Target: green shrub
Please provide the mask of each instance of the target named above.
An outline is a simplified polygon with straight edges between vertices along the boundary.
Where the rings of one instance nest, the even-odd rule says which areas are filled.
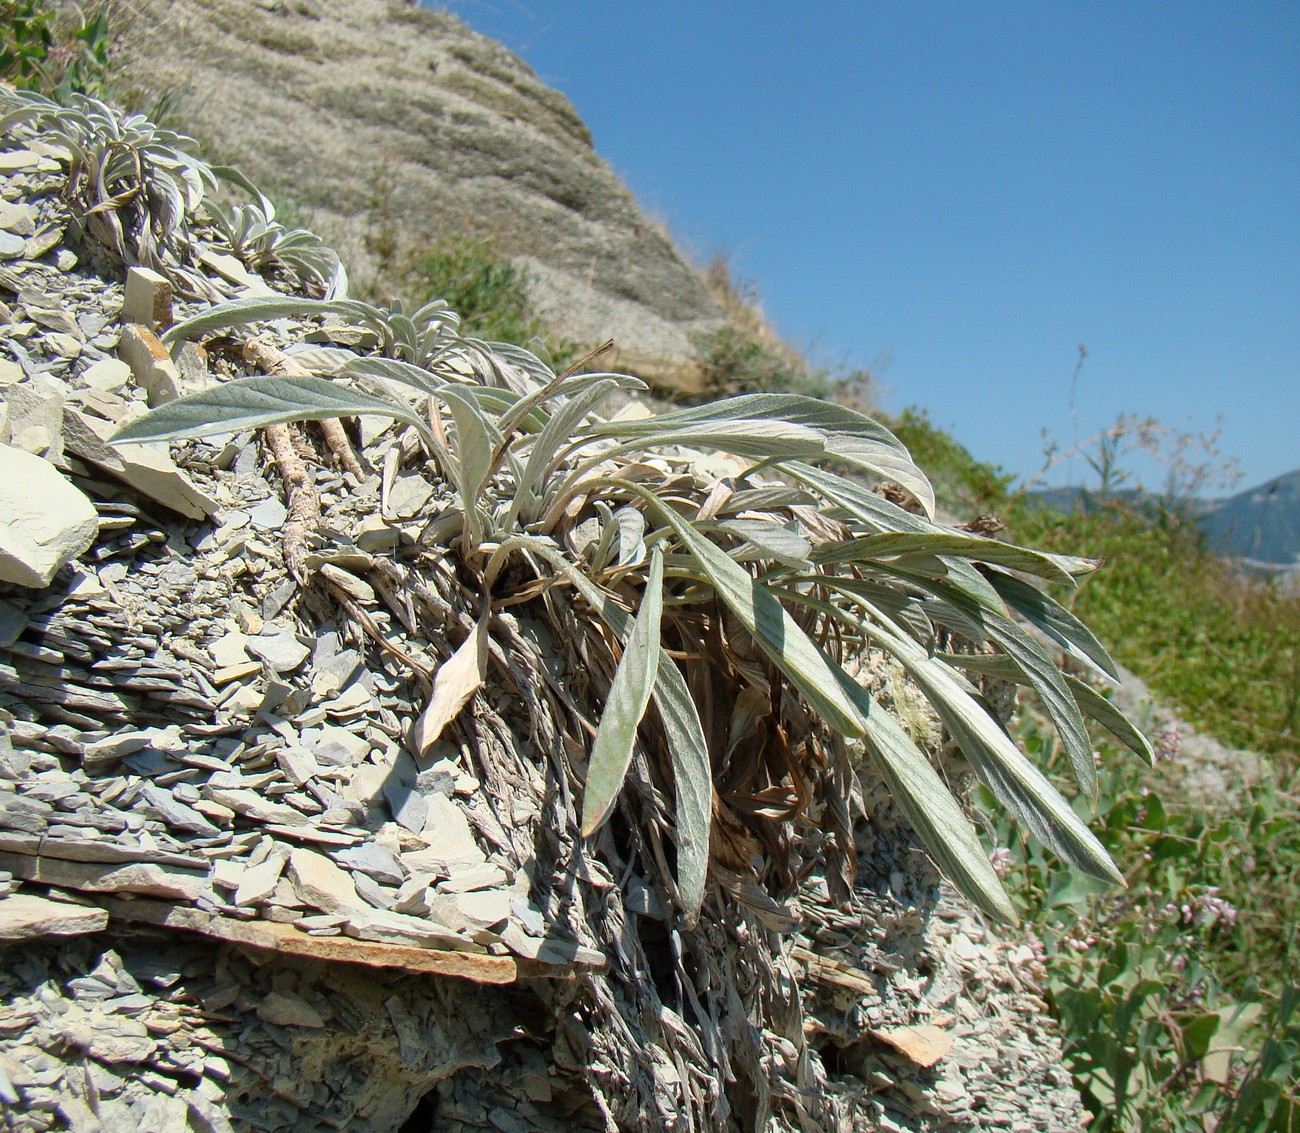
[[[101,6],[88,16],[75,6],[68,14],[41,0],[0,0],[0,77],[21,89],[27,89],[58,97],[72,92],[100,96],[105,92],[113,40],[109,25],[109,6]]]
[[[788,392],[826,399],[832,396],[836,383],[828,371],[811,367],[787,352],[765,344],[743,328],[729,324],[710,335],[704,345],[702,367],[706,390],[715,397],[754,392]]]
[[[1041,940],[1046,994],[1060,1023],[1066,1061],[1094,1118],[1093,1133],[1123,1129],[1185,1132],[1299,1129],[1300,988],[1294,982],[1300,958],[1300,829],[1296,805],[1268,781],[1212,803],[1181,799],[1176,787],[1102,744],[1103,766],[1094,822],[1102,842],[1126,871],[1127,891],[1109,893],[1021,838],[980,792],[1004,881],[1021,916]],[[1017,736],[1063,786],[1060,755],[1031,713],[1022,719]],[[1156,745],[1165,769],[1177,761],[1177,736],[1165,733]]]
[[[969,451],[943,430],[934,425],[924,410],[909,406],[890,421],[890,428],[908,448],[915,460],[928,471],[942,505],[963,516],[984,512],[998,512],[1005,508],[1013,476],[995,465],[976,460]]]

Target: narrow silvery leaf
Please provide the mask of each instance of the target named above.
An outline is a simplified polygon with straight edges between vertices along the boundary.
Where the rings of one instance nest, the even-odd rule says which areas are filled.
[[[617,528],[612,509],[603,501],[596,499],[593,503],[599,517],[585,522],[594,522],[599,526],[600,536],[595,548],[587,557],[593,573],[599,573],[607,567],[614,554],[614,539]]]
[[[289,347],[284,353],[304,369],[314,373],[330,375],[338,374],[357,357],[352,351],[337,347],[299,344]]]
[[[254,297],[232,300],[210,308],[171,327],[161,338],[165,344],[188,340],[232,327],[267,320],[330,314],[343,315],[359,320],[373,315],[374,311],[365,304],[352,300],[318,300],[301,297],[276,295]]]
[[[1108,731],[1112,736],[1150,764],[1154,762],[1154,753],[1146,737],[1109,699],[1087,682],[1066,673],[1065,680],[1082,713]],[[1029,683],[1019,665],[1004,654],[977,653],[973,654],[937,654],[938,659],[971,672],[989,676],[1009,683],[1024,684]]]
[[[650,446],[657,448],[667,445],[676,445],[692,448],[710,448],[752,459],[798,459],[818,456],[825,451],[825,435],[815,430],[783,421],[747,421],[742,424],[734,422],[704,423],[661,428],[649,436],[623,442],[617,451],[633,451]],[[607,422],[599,422],[587,428],[586,433],[593,438],[607,435]]]
[[[456,426],[455,454],[461,499],[465,515],[467,534],[472,545],[477,546],[482,536],[477,506],[492,469],[493,457],[502,437],[484,413],[473,393],[465,387],[446,385],[436,391],[438,397],[449,404]]]
[[[675,782],[677,846],[677,882],[687,928],[695,925],[702,902],[708,871],[712,814],[712,770],[701,722],[685,681],[673,662],[663,653],[660,663],[654,697],[671,755]]]
[[[508,363],[523,371],[540,386],[545,386],[552,382],[556,376],[553,370],[533,352],[516,344],[489,341],[486,344],[492,352]]]
[[[869,417],[837,404],[795,394],[749,394],[659,416],[651,423],[626,423],[607,435],[636,436],[653,436],[655,425],[669,431],[683,425],[700,423],[723,424],[744,421],[782,421],[819,431],[826,436],[825,452],[846,463],[896,481],[914,495],[929,515],[933,515],[935,504],[933,490],[928,480],[912,460],[905,446],[883,426]]]
[[[523,400],[519,395],[508,390],[479,385],[467,386],[485,412],[493,415],[497,421],[502,420],[504,415],[511,414]],[[537,432],[543,427],[548,419],[545,414],[537,410],[532,410],[515,417],[517,427],[527,432]]]
[[[968,683],[909,639],[864,621],[862,631],[898,659],[921,688],[984,783],[1033,836],[1069,864],[1094,876],[1122,884],[1122,877],[1102,845],[1037,767],[1019,750],[1001,726],[971,694]]]
[[[922,507],[927,516],[933,518],[936,510],[936,501],[933,487],[925,474],[905,452],[901,454],[890,448],[854,437],[833,437],[828,442],[826,451],[851,467],[874,474],[878,477],[898,484],[911,494]]]
[[[560,449],[572,440],[581,423],[605,397],[618,386],[614,379],[602,379],[591,384],[567,400],[555,410],[530,450],[527,474],[531,485],[541,488],[541,476],[554,460]]]
[[[944,530],[923,517],[912,514],[882,498],[861,484],[849,480],[845,477],[806,464],[786,461],[781,464],[782,469],[829,501],[844,509],[856,520],[877,532],[934,532]]]
[[[1071,655],[1092,664],[1104,675],[1115,680],[1119,679],[1118,669],[1106,650],[1090,629],[1072,613],[1038,588],[1003,572],[994,570],[988,573],[988,579],[1006,604],[1057,643]]]
[[[582,835],[589,836],[603,824],[622,788],[640,724],[656,682],[660,651],[659,634],[663,603],[663,554],[657,547],[653,552],[640,607],[609,690],[591,753],[583,802]]]
[[[913,533],[907,532],[894,532],[866,536],[841,549],[840,555],[823,561],[849,561],[846,556],[851,553],[855,561],[861,561],[919,555],[959,556],[966,559],[998,564],[1056,582],[1073,583],[1073,576],[1050,556],[991,539],[954,532]]]
[[[645,382],[629,376],[605,373],[588,373],[562,379],[554,379],[542,388],[520,399],[512,410],[501,418],[500,425],[503,433],[509,431],[523,413],[537,413],[544,423],[555,410],[541,408],[553,402],[561,406],[568,398],[575,397],[597,383],[613,383],[602,385],[602,390],[606,393],[615,388],[641,390],[646,389]]]
[[[220,165],[212,167],[212,174],[218,178],[229,182],[249,193],[255,198],[257,206],[264,216],[269,220],[273,220],[275,216],[275,210],[272,203],[251,180],[236,167],[231,166]]]
[[[645,419],[616,423],[608,435],[624,436],[653,435],[657,428],[672,429],[680,425],[703,424],[723,424],[740,421],[784,421],[822,432],[849,435],[871,440],[905,455],[908,450],[886,428],[865,415],[834,403],[796,394],[758,393],[738,396]]]
[[[702,901],[708,871],[712,808],[712,770],[706,740],[696,706],[677,665],[661,648],[653,694],[673,763],[676,796],[678,889],[688,927],[695,923]],[[519,544],[530,548],[563,573],[617,635],[626,641],[633,619],[546,540],[526,535],[516,537]]]
[[[1077,704],[1065,682],[1064,676],[1039,645],[1007,615],[1001,599],[987,579],[968,564],[950,559],[954,566],[953,576],[947,579],[921,578],[900,570],[895,572],[941,601],[927,603],[927,611],[935,622],[949,624],[976,640],[990,640],[1017,663],[1042,703],[1063,743],[1075,777],[1085,797],[1092,801],[1097,795],[1097,777],[1091,744]],[[962,620],[972,622],[970,627],[961,625]],[[882,563],[881,571],[892,569]]]
[[[436,394],[447,381],[410,362],[370,355],[372,356],[355,356],[342,371],[344,376],[374,378],[395,382],[415,389],[426,394]]]
[[[849,578],[823,574],[799,576],[796,581],[822,585],[838,591],[886,613],[889,618],[907,630],[915,640],[928,644],[934,639],[934,628],[926,613],[924,605],[915,597],[905,593],[900,589],[867,579]]]
[[[797,570],[809,569],[808,557],[811,551],[811,543],[805,536],[787,526],[771,521],[756,519],[733,519],[718,524],[718,528],[744,540],[758,551],[756,557],[775,559]]]
[[[607,384],[603,381],[595,383],[560,406],[554,413],[533,442],[525,466],[523,479],[518,483],[516,500],[511,509],[511,519],[521,513],[526,520],[536,519],[537,505],[543,498],[545,486],[545,474],[560,449],[570,441],[577,426],[616,385],[612,381]]]
[[[395,402],[367,395],[347,386],[317,377],[273,377],[259,376],[230,380],[163,405],[119,430],[112,439],[113,443],[136,443],[207,436],[295,421],[314,420],[367,414],[393,417],[426,432],[427,427],[411,410]]]
[[[935,769],[888,712],[884,711],[858,684],[842,672],[838,675],[845,693],[853,700],[866,724],[866,748],[936,865],[966,898],[1003,923],[1016,924],[1016,913],[987,857],[973,827]]]
[[[991,640],[1020,665],[1062,740],[1076,781],[1084,795],[1090,801],[1095,799],[1097,791],[1097,774],[1090,741],[1076,701],[1065,682],[1065,677],[1031,637],[1007,618],[988,617],[986,622]]]
[[[810,706],[835,729],[850,738],[863,735],[864,724],[855,707],[839,686],[837,667],[803,631],[775,597],[723,551],[649,491],[638,485],[627,484],[659,512],[694,558],[724,604],[735,614],[746,630],[802,694]]]
[[[1155,754],[1146,736],[1107,698],[1086,682],[1069,674],[1065,674],[1067,683],[1082,711],[1119,741],[1149,764],[1155,764]]]
[[[805,489],[781,484],[735,491],[727,500],[721,514],[739,514],[745,511],[766,511],[783,508],[809,505],[815,506],[816,502],[815,497]]]

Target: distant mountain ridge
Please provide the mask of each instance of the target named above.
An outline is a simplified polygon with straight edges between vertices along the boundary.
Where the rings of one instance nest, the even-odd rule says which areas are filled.
[[[1230,496],[1220,499],[1194,499],[1187,505],[1205,532],[1210,549],[1220,556],[1242,560],[1249,566],[1266,571],[1289,570],[1300,571],[1300,468]],[[1098,492],[1078,487],[1054,487],[1031,492],[1030,497],[1041,505],[1069,512],[1096,506],[1102,498]],[[1109,498],[1139,505],[1155,497],[1137,490],[1125,489],[1110,494]]]
[[[1300,469],[1296,469],[1225,499],[1208,504],[1206,512],[1199,518],[1212,548],[1219,554],[1292,569],[1300,569]]]

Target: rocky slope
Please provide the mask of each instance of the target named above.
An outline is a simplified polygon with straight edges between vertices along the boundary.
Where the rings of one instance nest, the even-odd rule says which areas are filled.
[[[485,232],[529,271],[539,311],[561,334],[590,345],[613,337],[624,354],[617,364],[670,384],[690,384],[700,336],[720,325],[721,315],[696,274],[594,150],[588,130],[564,96],[542,84],[518,57],[454,19],[398,0],[257,2],[253,0],[143,0],[125,27],[124,71],[128,81],[146,90],[175,92],[175,113],[214,159],[236,163],[278,201],[291,203],[363,279],[375,269],[376,238],[415,241],[423,234]]]
[[[642,882],[628,932],[611,943],[590,936],[614,884],[597,874],[564,884],[537,833],[544,781],[528,743],[481,761],[451,743],[430,766],[415,766],[400,740],[423,698],[408,661],[449,645],[428,620],[438,571],[423,584],[402,544],[437,511],[434,487],[417,471],[380,485],[399,438],[368,426],[359,433],[360,473],[341,471],[299,435],[321,514],[310,587],[291,577],[284,454],[250,431],[216,442],[116,452],[102,434],[230,362],[191,345],[169,359],[149,331],[169,319],[168,286],[79,240],[64,197],[66,159],[39,139],[0,145],[3,200],[0,453],[27,466],[0,483],[19,511],[6,518],[0,630],[0,936],[8,942],[0,987],[0,1101],[12,1129],[577,1129],[671,1127],[687,1106],[707,1128],[753,1128],[762,1103],[773,1111],[765,1129],[1079,1129],[1082,1119],[1034,986],[1034,953],[998,942],[942,890],[880,783],[862,769],[857,885],[840,908],[814,873],[800,897],[804,918],[748,977],[790,995],[760,1016],[744,980],[717,987],[780,1032],[748,1024],[753,1063],[717,1061],[728,1050],[667,980],[656,1014],[628,1010],[636,985],[611,973],[666,932],[654,877]],[[196,246],[192,263],[222,263],[205,281],[216,296],[241,296],[266,284]],[[83,503],[67,509],[22,510],[39,478]],[[634,1079],[625,1075],[646,1035],[689,1062],[661,1059]],[[514,633],[508,663],[538,666],[542,644]],[[510,711],[510,696],[483,696],[474,718]],[[615,1044],[609,1026],[633,1027]]]

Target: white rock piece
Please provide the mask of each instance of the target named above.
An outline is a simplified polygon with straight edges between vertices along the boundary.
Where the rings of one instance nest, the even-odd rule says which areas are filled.
[[[0,899],[0,939],[12,941],[52,935],[61,936],[101,931],[108,923],[108,913],[102,909],[46,899],[37,895],[17,894]]]
[[[315,757],[319,763],[331,766],[349,767],[361,764],[369,753],[371,746],[367,740],[346,729],[331,725],[326,725],[321,730],[314,752]]]
[[[81,375],[82,382],[93,389],[105,392],[120,389],[131,376],[130,367],[124,362],[115,358],[105,358],[88,367]]]
[[[99,466],[142,493],[188,518],[201,519],[216,514],[220,509],[219,503],[204,493],[173,463],[164,446],[132,445],[114,448],[106,442],[115,430],[115,425],[65,407],[63,418],[64,439],[67,449],[79,457]]]
[[[267,899],[275,890],[281,876],[287,855],[278,853],[275,853],[259,864],[246,869],[236,891],[234,900],[236,905],[242,907],[252,906]]]
[[[154,332],[170,327],[173,320],[172,312],[173,290],[171,282],[159,273],[143,267],[131,267],[127,274],[122,318],[124,322],[139,324]]]
[[[349,874],[324,856],[302,848],[295,848],[289,858],[289,877],[300,901],[331,913],[343,908],[356,908],[365,905],[357,893]]]
[[[278,673],[291,672],[302,664],[310,653],[310,648],[299,641],[291,629],[284,629],[275,634],[254,636],[246,639],[245,648],[255,656],[261,658],[273,670]]]
[[[137,385],[146,391],[148,404],[153,407],[175,400],[184,392],[183,381],[165,346],[148,327],[133,322],[123,328],[118,347],[118,354],[130,367]]]
[[[64,400],[62,391],[46,377],[18,381],[8,388],[5,397],[5,424],[0,433],[0,441],[55,462],[59,462],[63,452],[62,423]]]
[[[98,516],[92,503],[44,459],[8,445],[0,445],[0,580],[35,588],[46,587],[60,568],[87,550],[98,532]]]
[[[272,296],[277,293],[258,276],[252,273],[234,256],[215,252],[208,248],[200,255],[200,263],[231,282],[243,287],[246,291],[239,297]]]

